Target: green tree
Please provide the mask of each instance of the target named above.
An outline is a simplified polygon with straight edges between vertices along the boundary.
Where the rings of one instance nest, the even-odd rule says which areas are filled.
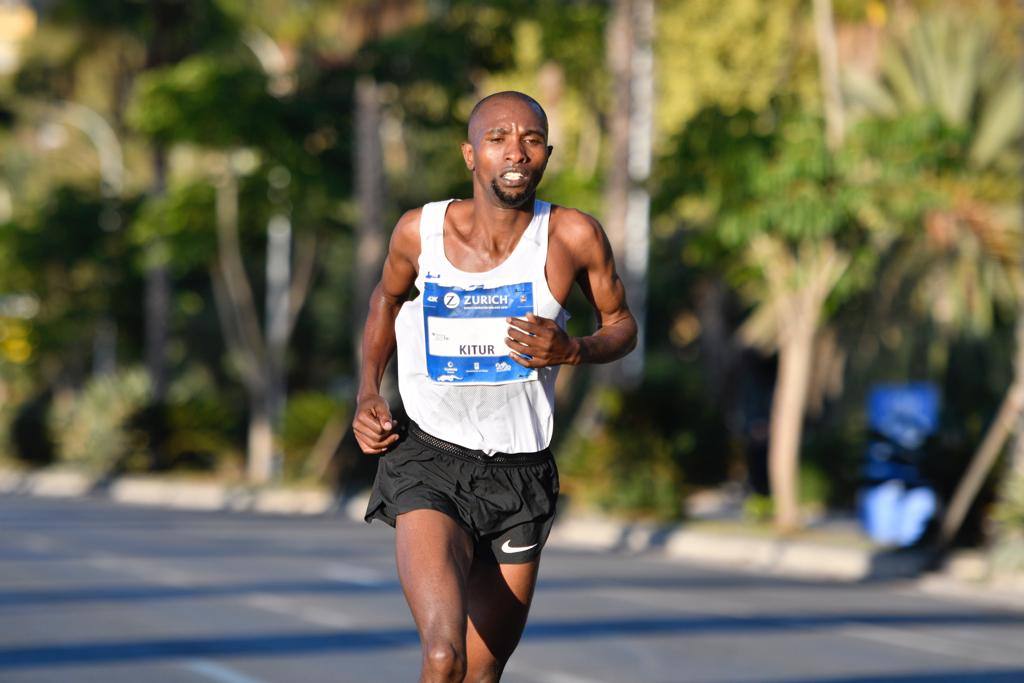
[[[854,107],[882,119],[930,110],[958,139],[956,160],[945,172],[929,177],[932,193],[944,197],[902,245],[903,257],[895,262],[915,284],[911,295],[947,338],[957,335],[985,336],[991,332],[996,311],[1001,308],[1017,316],[1016,335],[1017,355],[1013,377],[996,415],[954,495],[942,524],[942,542],[950,543],[1024,409],[1024,283],[1021,272],[1020,187],[1021,157],[1019,145],[1024,129],[1019,113],[1024,106],[1024,80],[1012,56],[999,48],[999,14],[992,10],[968,14],[965,10],[949,7],[924,15],[913,27],[889,41],[878,74],[850,73],[847,87]]]

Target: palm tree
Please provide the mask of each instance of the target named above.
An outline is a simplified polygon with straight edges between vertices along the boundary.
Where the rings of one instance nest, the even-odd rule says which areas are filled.
[[[776,526],[780,531],[789,532],[800,527],[798,479],[800,439],[811,375],[815,343],[823,325],[825,303],[849,265],[850,256],[828,239],[820,241],[807,240],[800,243],[795,250],[778,238],[763,234],[754,238],[747,252],[748,262],[760,275],[748,288],[749,296],[758,303],[739,331],[746,342],[767,350],[778,351],[778,370],[771,406],[768,463]]]
[[[907,256],[896,261],[914,281],[913,294],[917,304],[948,333],[986,334],[991,330],[994,308],[1003,305],[1016,309],[1016,351],[1015,373],[997,413],[955,493],[942,523],[941,542],[951,543],[977,493],[1024,410],[1024,295],[1020,258],[1021,236],[1019,219],[1013,216],[1011,180],[1020,170],[1019,142],[1024,125],[1019,113],[1024,107],[1024,81],[1013,59],[992,46],[998,44],[998,16],[993,12],[979,15],[949,8],[923,16],[910,30],[890,41],[877,74],[848,72],[845,83],[848,100],[856,113],[891,118],[926,110],[934,111],[944,125],[961,133],[965,140],[958,173],[940,173],[931,179],[948,198],[945,205],[927,212],[922,226],[904,243]]]

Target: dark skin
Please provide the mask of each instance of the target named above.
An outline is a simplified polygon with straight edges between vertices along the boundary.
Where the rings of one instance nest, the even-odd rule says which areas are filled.
[[[523,631],[534,589],[540,559],[524,564],[494,564],[474,559],[472,538],[453,519],[435,510],[416,510],[399,515],[396,524],[396,558],[400,580],[420,635],[424,654],[420,682],[453,681],[480,683],[498,681]],[[542,112],[531,101],[512,95],[488,99],[470,121],[469,138],[460,148],[473,180],[473,198],[450,203],[444,222],[444,251],[450,263],[462,271],[477,272],[489,271],[509,257],[532,218],[535,193],[553,149],[547,143],[547,124]],[[552,320],[529,314],[526,320],[509,319],[507,343],[511,359],[530,368],[610,362],[626,355],[636,344],[636,324],[629,311],[605,233],[596,219],[574,209],[551,207],[546,274],[550,291],[563,306],[576,283],[596,311],[599,327],[591,336],[571,337]],[[368,454],[383,454],[399,439],[389,406],[378,391],[385,367],[396,349],[394,321],[417,275],[420,209],[405,213],[393,232],[381,279],[371,297],[362,348],[364,358],[353,430],[361,449]]]

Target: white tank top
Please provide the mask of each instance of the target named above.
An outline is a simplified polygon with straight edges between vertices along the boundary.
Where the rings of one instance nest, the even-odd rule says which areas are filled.
[[[512,360],[505,342],[508,317],[525,317],[527,312],[553,320],[564,329],[569,316],[549,290],[545,274],[550,203],[535,199],[533,217],[510,256],[494,269],[478,273],[459,270],[449,262],[444,252],[443,227],[449,200],[424,205],[420,221],[420,251],[416,282],[418,297],[403,304],[396,321],[399,390],[407,415],[429,434],[453,443],[490,454],[497,452],[515,453],[540,451],[549,446],[553,430],[554,387],[559,366],[530,370]]]

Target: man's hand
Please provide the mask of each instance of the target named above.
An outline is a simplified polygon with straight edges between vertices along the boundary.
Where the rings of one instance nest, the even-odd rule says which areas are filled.
[[[397,441],[399,436],[395,431],[396,426],[387,403],[380,395],[370,395],[359,399],[353,423],[353,430],[361,450],[367,454],[380,454]]]
[[[505,319],[510,325],[507,334],[506,345],[514,352],[509,355],[520,365],[531,368],[538,368],[566,364],[575,365],[581,362],[581,345],[578,339],[572,338],[552,320],[529,313],[526,320],[515,318]]]

